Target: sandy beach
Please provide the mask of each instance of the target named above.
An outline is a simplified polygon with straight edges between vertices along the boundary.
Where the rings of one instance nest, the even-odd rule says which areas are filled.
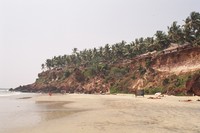
[[[197,101],[200,97],[192,96],[194,97],[187,97],[165,96],[160,99],[147,99],[152,96],[136,97],[133,95],[117,94],[119,95],[95,95],[77,94],[55,95],[49,96],[45,94],[45,95],[33,98],[37,104],[44,107],[45,105],[49,111],[40,116],[43,117],[41,122],[34,126],[28,127],[18,128],[12,131],[12,133],[133,133],[155,133],[159,132],[166,133],[178,132],[191,133],[200,133],[200,101]]]

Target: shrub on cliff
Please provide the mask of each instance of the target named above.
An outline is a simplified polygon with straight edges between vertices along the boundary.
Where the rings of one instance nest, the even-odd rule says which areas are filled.
[[[85,76],[90,78],[95,76],[96,74],[97,73],[95,68],[93,67],[87,67],[89,68],[85,69],[83,73]]]
[[[70,71],[66,70],[64,73],[64,78],[68,78],[70,75],[71,74]]]
[[[141,76],[145,74],[146,73],[146,69],[140,65],[138,71],[139,69],[139,72]]]
[[[128,71],[126,68],[124,68],[112,67],[110,71],[110,76],[112,77],[119,78],[125,75]]]
[[[165,90],[161,87],[156,87],[154,88],[146,88],[145,90],[145,94],[154,94],[158,92],[164,93]]]

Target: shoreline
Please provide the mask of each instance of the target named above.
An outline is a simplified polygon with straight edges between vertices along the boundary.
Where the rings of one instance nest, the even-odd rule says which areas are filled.
[[[68,94],[64,95],[58,94],[54,94],[51,96],[45,95],[38,96],[32,99],[36,104],[40,104],[40,106],[46,106],[51,113],[45,112],[43,117],[48,117],[51,119],[45,119],[33,127],[20,128],[11,133],[46,133],[65,132],[88,133],[101,133],[105,132],[114,133],[123,133],[121,132],[129,133],[134,132],[138,133],[159,132],[157,131],[166,133],[171,132],[196,132],[200,131],[199,114],[200,102],[197,101],[200,97],[194,96],[165,96],[160,99],[148,99],[148,97],[156,97],[151,95],[145,95],[145,97],[136,97],[133,95],[126,94],[108,95],[75,94]],[[186,101],[190,99],[193,101]]]

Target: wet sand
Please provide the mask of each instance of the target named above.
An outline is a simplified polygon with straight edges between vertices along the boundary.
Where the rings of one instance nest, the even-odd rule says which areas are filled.
[[[31,127],[18,128],[11,132],[14,133],[81,133],[133,133],[155,133],[159,132],[166,133],[180,132],[189,133],[199,133],[200,129],[200,102],[197,101],[200,97],[181,97],[169,96],[161,97],[161,99],[147,99],[151,96],[140,97],[136,97],[133,95],[99,95],[67,94],[65,95],[56,95],[50,96],[46,95],[38,97],[34,99],[39,106],[47,107],[46,112],[42,116],[46,118],[39,123]]]
[[[10,132],[16,128],[31,127],[37,125],[41,120],[40,114],[38,111],[42,108],[38,108],[38,107],[35,103],[35,101],[31,98],[36,96],[36,94],[18,94],[20,95],[6,96],[0,97],[0,133],[5,133]]]

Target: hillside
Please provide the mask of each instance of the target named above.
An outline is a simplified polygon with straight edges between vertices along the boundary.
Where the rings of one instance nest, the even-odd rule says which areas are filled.
[[[87,49],[80,51],[76,48],[73,49],[73,53],[71,55],[55,56],[51,59],[47,59],[45,63],[41,65],[44,72],[39,73],[35,83],[28,85],[19,87],[15,89],[16,91],[31,92],[59,92],[63,91],[73,93],[75,92],[80,93],[133,93],[140,89],[144,89],[146,94],[151,94],[156,92],[160,92],[168,94],[183,95],[187,95],[191,94],[200,95],[200,49],[200,13],[196,12],[192,12],[189,17],[186,18],[185,22],[182,26],[177,24],[177,22],[173,22],[166,33],[162,31],[156,31],[154,37],[140,38],[128,43],[124,41],[111,45],[107,44],[99,48]]]
[[[180,50],[174,49],[176,50],[163,51],[163,53],[146,54],[127,60],[120,60],[112,64],[98,64],[102,66],[102,70],[98,74],[92,75],[87,74],[88,68],[83,66],[76,68],[70,68],[66,67],[62,68],[56,68],[42,72],[43,73],[38,74],[38,78],[35,83],[25,86],[21,86],[15,89],[20,91],[29,92],[60,92],[64,89],[66,92],[75,93],[73,92],[80,93],[134,93],[138,89],[145,89],[146,94],[151,94],[160,91],[163,93],[178,95],[184,95],[189,94],[191,88],[187,88],[186,84],[194,75],[199,74],[200,76],[200,47],[188,47]],[[194,93],[199,93],[197,92],[191,92]]]

